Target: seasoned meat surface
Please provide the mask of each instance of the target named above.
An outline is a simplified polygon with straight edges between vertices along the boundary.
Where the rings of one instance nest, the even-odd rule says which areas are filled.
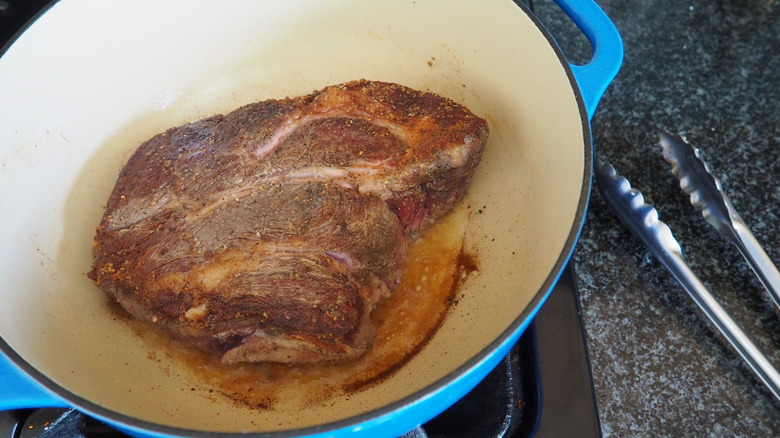
[[[370,345],[374,335],[369,313],[397,286],[409,242],[462,200],[488,137],[487,124],[464,107],[440,96],[389,83],[362,80],[329,87],[305,96],[260,102],[160,133],[140,146],[122,169],[97,230],[93,246],[94,265],[88,275],[133,315],[159,326],[177,338],[219,355],[223,362],[270,361],[293,363],[344,360],[361,356]]]

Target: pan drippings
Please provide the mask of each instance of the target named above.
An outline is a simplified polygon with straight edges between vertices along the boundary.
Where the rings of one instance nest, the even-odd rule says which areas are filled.
[[[422,349],[444,320],[450,307],[456,303],[455,299],[458,286],[476,267],[473,258],[462,254],[463,237],[467,220],[467,208],[460,208],[438,224],[424,237],[413,243],[404,270],[402,282],[390,298],[382,303],[371,315],[378,332],[374,345],[361,359],[344,363],[307,365],[295,365],[268,363],[225,365],[212,356],[173,340],[150,325],[141,323],[118,312],[151,347],[150,358],[157,361],[165,369],[172,369],[175,362],[191,372],[199,384],[192,387],[191,391],[208,398],[225,396],[245,406],[257,409],[273,409],[279,399],[304,407],[327,402],[329,398],[358,391],[390,376]]]

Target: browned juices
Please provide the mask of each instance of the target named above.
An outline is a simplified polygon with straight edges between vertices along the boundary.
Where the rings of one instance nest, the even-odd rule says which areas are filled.
[[[464,209],[458,209],[438,223],[423,237],[412,243],[404,269],[403,280],[390,298],[380,304],[371,316],[378,332],[373,347],[360,359],[341,363],[292,365],[276,363],[252,363],[232,365],[222,364],[218,358],[172,340],[162,333],[128,316],[124,317],[137,333],[152,345],[152,358],[163,364],[167,361],[178,361],[195,374],[203,385],[191,389],[209,397],[227,396],[239,403],[262,409],[272,409],[276,401],[283,397],[288,403],[292,397],[304,405],[325,402],[330,396],[357,391],[389,376],[415,355],[424,346],[446,317],[447,311],[454,303],[458,284],[477,267],[462,252],[463,235],[467,216]]]

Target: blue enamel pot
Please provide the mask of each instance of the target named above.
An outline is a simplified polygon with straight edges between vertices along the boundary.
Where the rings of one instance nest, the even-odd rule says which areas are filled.
[[[593,58],[585,65],[571,65],[541,21],[526,8],[508,0],[284,0],[209,2],[61,0],[52,4],[0,51],[0,116],[5,128],[0,131],[0,280],[0,409],[71,406],[135,436],[357,436],[390,437],[401,435],[439,414],[479,383],[508,352],[545,301],[571,255],[582,227],[589,198],[592,154],[590,120],[601,97],[622,63],[622,43],[616,27],[592,0],[556,0],[592,43]],[[453,303],[430,338],[414,341],[418,347],[402,363],[367,384],[347,390],[337,386],[311,397],[305,378],[282,380],[275,392],[262,397],[226,390],[179,355],[178,346],[131,323],[85,275],[91,264],[91,240],[117,173],[136,146],[160,131],[260,100],[305,94],[324,86],[360,78],[389,81],[440,94],[462,103],[489,122],[491,135],[468,196],[451,218],[459,247],[474,262],[452,295]]]

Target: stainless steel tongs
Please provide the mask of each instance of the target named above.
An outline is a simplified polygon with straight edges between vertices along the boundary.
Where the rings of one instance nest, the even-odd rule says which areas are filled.
[[[595,174],[597,184],[604,199],[616,211],[623,222],[650,250],[675,278],[777,399],[780,400],[780,374],[762,352],[750,339],[692,271],[684,259],[681,247],[666,224],[658,219],[658,212],[654,207],[646,203],[642,194],[631,186],[627,179],[618,174],[610,164],[596,159]],[[675,166],[673,171],[681,180],[681,186],[689,194],[694,205],[703,210],[709,223],[717,222],[716,228],[725,236],[735,235],[749,254],[745,256],[774,299],[778,304],[777,287],[777,270],[752,236],[721,190],[718,182],[709,172],[709,167],[701,161],[698,152],[679,137],[665,134],[661,141],[665,151],[665,157]],[[763,263],[753,264],[751,257],[756,254],[763,255]],[[775,270],[766,274],[765,261]],[[745,236],[749,236],[747,245],[741,238]],[[727,212],[726,220],[722,214],[723,210]],[[686,147],[694,152],[687,152]],[[729,227],[736,231],[728,231]]]
[[[780,273],[734,208],[723,190],[719,180],[711,173],[710,166],[703,160],[700,150],[688,143],[680,136],[666,133],[661,135],[660,143],[663,149],[663,156],[672,166],[672,172],[680,181],[681,188],[690,195],[690,202],[702,212],[704,219],[709,223],[726,239],[735,245],[751,267],[772,298],[776,306],[780,309]]]

